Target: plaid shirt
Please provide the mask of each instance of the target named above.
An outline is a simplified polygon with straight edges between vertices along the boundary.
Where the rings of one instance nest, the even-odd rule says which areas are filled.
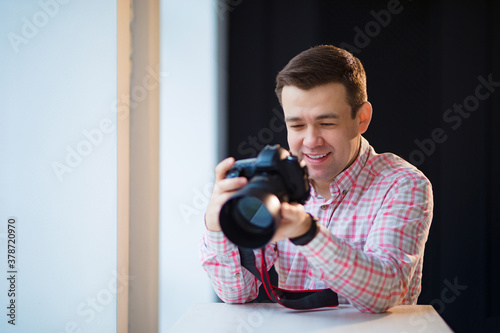
[[[349,168],[339,174],[330,185],[331,199],[326,200],[312,189],[310,198],[304,206],[306,211],[319,218],[319,232],[306,246],[296,246],[287,239],[265,247],[266,262],[270,267],[274,264],[279,276],[279,288],[298,290],[330,288],[338,293],[340,303],[351,303],[362,312],[382,312],[397,304],[415,304],[420,293],[424,250],[432,218],[433,203],[431,184],[420,171],[394,154],[377,154],[363,137],[359,156]],[[201,261],[210,278],[218,296],[227,303],[243,303],[257,297],[259,282],[251,273],[241,266],[238,248],[220,232],[206,231],[201,243]],[[261,265],[261,250],[255,251],[257,267]]]

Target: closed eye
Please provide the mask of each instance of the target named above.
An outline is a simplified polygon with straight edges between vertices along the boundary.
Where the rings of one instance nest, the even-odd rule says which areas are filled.
[[[289,125],[289,127],[295,129],[299,129],[304,127],[304,125],[300,124],[296,124],[292,125]]]

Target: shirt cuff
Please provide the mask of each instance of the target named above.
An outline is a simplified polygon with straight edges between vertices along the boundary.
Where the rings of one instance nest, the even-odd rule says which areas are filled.
[[[226,254],[239,249],[234,243],[233,243],[228,240],[224,235],[222,231],[211,231],[206,228],[205,235],[205,241],[207,248],[218,254]]]

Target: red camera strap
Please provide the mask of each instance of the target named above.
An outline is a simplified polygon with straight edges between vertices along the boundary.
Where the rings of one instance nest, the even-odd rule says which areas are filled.
[[[270,282],[269,274],[267,270],[264,248],[261,249],[262,257],[260,271],[256,266],[254,253],[252,249],[239,248],[241,261],[242,266],[246,268],[260,281],[261,281],[268,296],[271,301],[292,309],[312,309],[324,307],[334,307],[338,306],[338,295],[332,289],[327,289],[300,291],[283,289],[273,286]]]

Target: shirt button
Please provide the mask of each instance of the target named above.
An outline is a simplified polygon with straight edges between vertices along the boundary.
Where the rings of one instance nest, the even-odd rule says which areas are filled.
[[[241,272],[240,274],[239,272],[235,274],[235,277],[238,278],[241,276]]]
[[[326,205],[321,205],[320,208],[323,210],[325,210],[329,207]]]
[[[347,192],[347,190],[343,190],[342,193],[343,196],[345,196]]]

